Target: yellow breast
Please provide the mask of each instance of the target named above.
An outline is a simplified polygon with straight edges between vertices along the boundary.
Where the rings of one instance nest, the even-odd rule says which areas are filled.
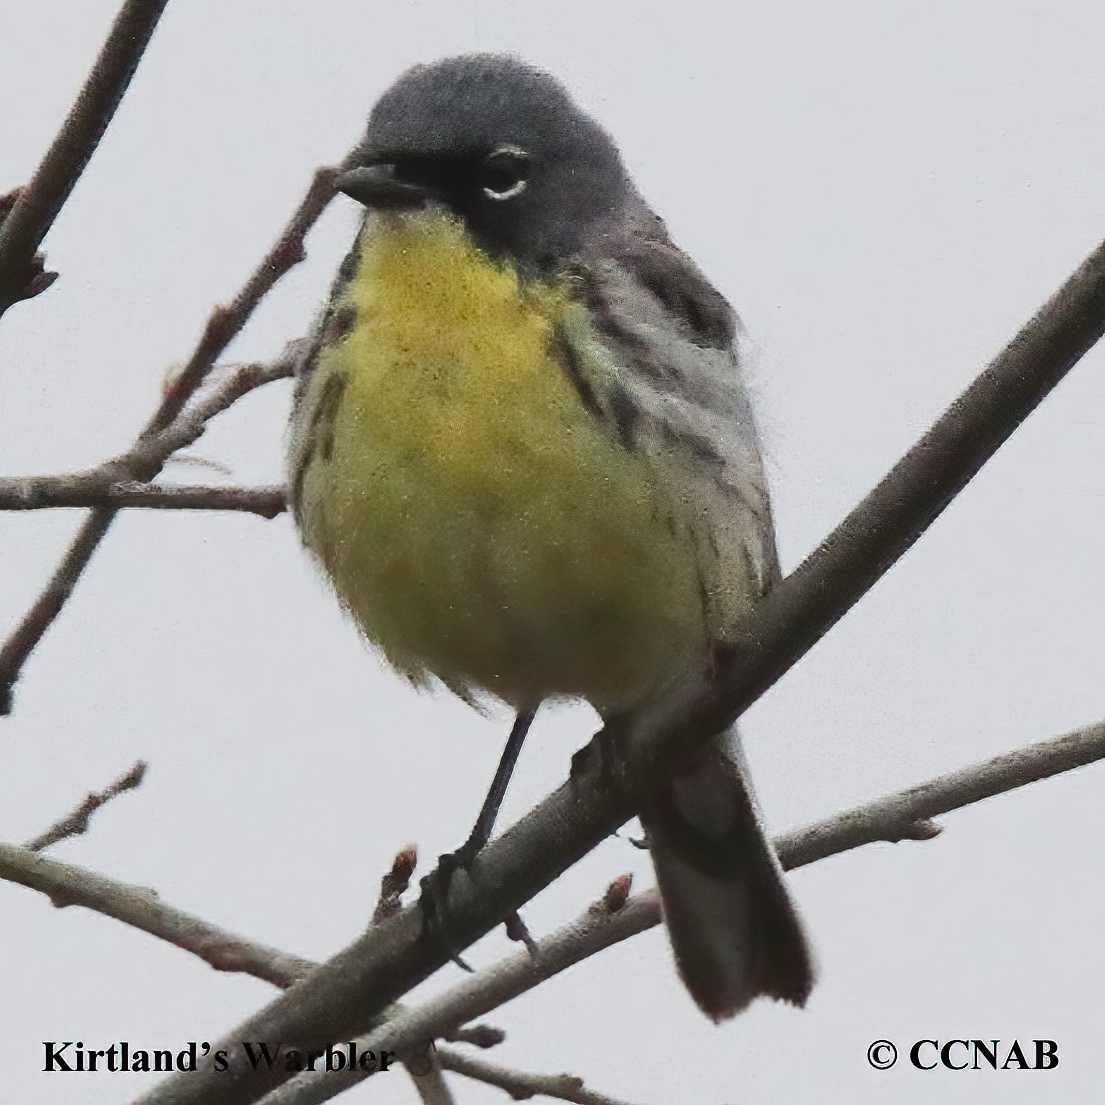
[[[553,335],[587,326],[585,311],[559,286],[521,287],[512,268],[492,261],[470,242],[459,223],[439,212],[371,216],[360,237],[358,266],[335,306],[353,321],[344,336],[322,349],[301,401],[293,450],[297,520],[304,539],[328,573],[342,602],[394,667],[418,683],[431,673],[464,694],[482,688],[516,705],[550,695],[582,695],[601,708],[620,708],[641,699],[699,657],[706,641],[702,593],[691,536],[674,519],[646,458],[622,446],[584,405],[554,351]]]

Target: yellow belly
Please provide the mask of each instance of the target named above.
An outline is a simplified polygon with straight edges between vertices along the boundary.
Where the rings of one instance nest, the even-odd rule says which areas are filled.
[[[678,524],[645,456],[623,448],[586,408],[549,346],[555,322],[578,328],[583,308],[554,287],[523,292],[512,269],[492,262],[471,244],[458,223],[439,213],[373,216],[362,234],[360,263],[339,304],[356,317],[347,335],[321,352],[303,398],[292,462],[299,465],[296,516],[305,542],[321,561],[340,599],[392,665],[418,683],[432,673],[462,694],[484,689],[515,705],[550,695],[582,695],[604,710],[622,708],[646,696],[700,658],[708,637],[693,537]]]

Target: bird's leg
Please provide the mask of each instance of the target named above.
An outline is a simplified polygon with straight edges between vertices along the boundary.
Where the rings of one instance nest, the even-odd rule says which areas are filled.
[[[521,749],[538,709],[537,705],[520,710],[517,715],[488,792],[472,830],[464,844],[454,852],[440,856],[437,867],[421,880],[420,904],[423,920],[423,931],[438,936],[444,922],[446,901],[453,874],[459,868],[467,869],[473,860],[489,839]],[[467,969],[467,965],[454,953],[453,960]]]
[[[451,857],[455,867],[468,867],[471,861],[489,840],[500,808],[524,742],[537,711],[537,706],[519,711],[517,715],[485,800],[468,839]]]

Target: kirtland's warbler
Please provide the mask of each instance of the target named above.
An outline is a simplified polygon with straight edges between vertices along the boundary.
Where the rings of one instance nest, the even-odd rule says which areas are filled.
[[[340,270],[302,371],[289,438],[294,516],[304,542],[325,569],[341,602],[392,666],[418,686],[437,679],[471,702],[490,692],[528,716],[545,697],[583,697],[605,717],[641,706],[708,660],[780,574],[759,445],[738,351],[736,316],[635,190],[613,141],[550,76],[506,55],[466,55],[410,69],[376,103],[354,168],[339,178],[339,188],[366,208],[360,234]],[[735,733],[727,731],[674,773],[641,812],[678,967],[696,1003],[715,1020],[733,1015],[760,993],[803,1005],[813,982],[812,956],[771,847],[764,836]]]

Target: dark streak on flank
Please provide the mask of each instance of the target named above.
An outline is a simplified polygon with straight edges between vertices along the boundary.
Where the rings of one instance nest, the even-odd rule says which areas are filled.
[[[686,528],[694,548],[694,558],[696,582],[702,606],[703,628],[705,638],[709,640],[711,624],[717,620],[715,610],[715,599],[707,586],[703,570],[702,552],[698,533],[694,526],[688,524]]]
[[[640,412],[630,396],[619,387],[611,396],[611,406],[619,444],[627,451],[633,449],[636,443],[635,431],[640,421]]]
[[[291,499],[292,505],[298,516],[298,510],[302,495],[302,486],[307,471],[314,458],[315,450],[315,439],[313,434],[309,439],[299,464],[294,474]]]
[[[721,564],[721,552],[718,544],[715,530],[713,526],[706,528],[706,536],[716,563]]]
[[[331,293],[332,297],[345,288],[352,280],[356,272],[359,261],[359,248],[360,242],[358,237],[358,241],[350,251],[344,257],[339,267]]]
[[[301,366],[297,369],[295,385],[294,402],[297,408],[302,401],[307,382],[313,374],[317,366],[318,358],[322,348],[322,330],[317,328],[312,337],[309,349],[303,359]]]
[[[334,448],[334,425],[344,391],[347,385],[347,377],[344,373],[334,372],[322,383],[319,399],[311,420],[310,431],[321,430],[321,457],[325,462],[332,459]]]
[[[319,455],[324,462],[332,459],[334,448],[334,423],[347,382],[347,375],[335,371],[322,383],[319,396],[304,431],[304,446],[299,464],[293,476],[291,502],[297,510],[301,498],[303,481],[310,466]]]
[[[621,317],[612,304],[600,274],[580,265],[571,270],[571,274],[578,288],[577,297],[587,307],[591,322],[596,332],[613,351],[616,359],[627,359],[635,373],[646,379],[659,390],[680,398],[685,397],[685,379],[679,365],[664,359],[662,348],[627,320]],[[697,345],[701,344],[696,333],[688,333],[688,337]]]
[[[548,354],[564,371],[575,388],[584,406],[596,420],[602,422],[606,421],[605,413],[598,401],[590,382],[585,376],[577,353],[562,331],[560,326],[554,325],[548,340]]]

